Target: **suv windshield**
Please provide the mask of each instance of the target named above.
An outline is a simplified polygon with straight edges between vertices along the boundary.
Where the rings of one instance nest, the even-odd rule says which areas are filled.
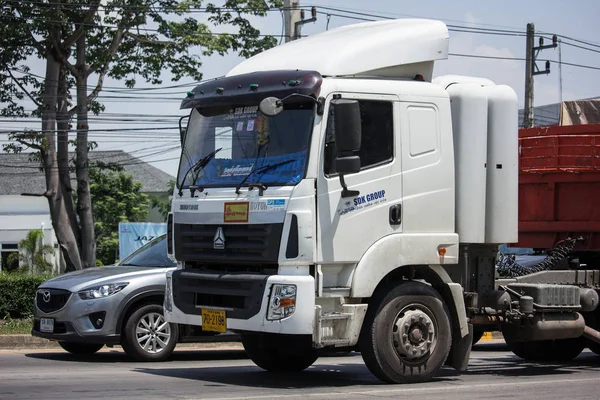
[[[146,244],[138,249],[121,261],[118,265],[121,266],[156,267],[172,267],[176,266],[176,262],[167,257],[166,235],[162,235]]]
[[[284,109],[278,116],[268,117],[259,112],[258,106],[224,106],[194,109],[191,114],[185,138],[178,175],[178,187],[187,187],[193,185],[204,187],[233,187],[240,183],[250,172],[264,166],[282,163],[276,167],[252,174],[244,184],[258,183],[283,185],[296,184],[304,177],[308,149],[314,114],[314,102],[287,102]],[[193,168],[186,176],[186,172],[201,160],[216,150],[219,150],[200,168]]]

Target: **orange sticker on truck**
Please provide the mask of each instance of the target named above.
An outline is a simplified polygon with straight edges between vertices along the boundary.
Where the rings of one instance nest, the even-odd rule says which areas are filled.
[[[224,204],[224,222],[248,222],[249,210],[249,202],[230,202]]]

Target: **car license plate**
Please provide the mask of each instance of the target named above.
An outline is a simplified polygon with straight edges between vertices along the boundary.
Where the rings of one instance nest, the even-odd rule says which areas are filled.
[[[201,317],[202,315],[202,330],[206,331],[210,331],[224,333],[226,332],[227,328],[226,312],[224,310],[220,310],[204,309],[203,307]]]
[[[45,318],[41,318],[40,323],[40,331],[42,332],[53,333],[54,329],[54,319]]]

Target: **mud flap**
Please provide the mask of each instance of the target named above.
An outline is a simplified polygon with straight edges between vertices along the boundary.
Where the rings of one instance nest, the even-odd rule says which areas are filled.
[[[473,336],[473,324],[468,323],[468,334],[464,337],[461,338],[460,329],[456,324],[453,324],[452,346],[445,364],[459,371],[465,371],[467,370],[471,352]]]

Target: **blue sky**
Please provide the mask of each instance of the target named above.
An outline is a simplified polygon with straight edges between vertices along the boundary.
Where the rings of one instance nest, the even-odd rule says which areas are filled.
[[[475,27],[524,31],[528,22],[534,22],[536,31],[558,34],[588,41],[600,45],[600,0],[581,0],[570,2],[554,0],[488,1],[463,0],[445,1],[424,0],[413,2],[394,0],[317,0],[313,2],[301,0],[301,5],[316,6],[321,12],[337,13],[318,8],[324,6],[397,18],[413,17],[439,19],[449,24]],[[106,99],[106,113],[119,114],[169,115],[167,123],[137,124],[132,120],[126,128],[168,127],[172,129],[147,133],[133,131],[119,135],[113,132],[91,137],[99,142],[99,150],[122,149],[149,162],[172,175],[176,175],[180,151],[177,138],[177,115],[186,115],[179,108],[179,100],[189,88],[165,90],[163,96],[153,91],[155,97],[167,97],[171,100]],[[436,64],[434,75],[455,74],[487,77],[500,84],[508,84],[517,91],[522,107],[525,63],[521,61],[452,57]],[[523,58],[525,54],[525,38],[520,36],[505,36],[450,32],[450,53],[498,57]],[[571,100],[600,96],[600,71],[562,65],[562,100]],[[559,102],[559,66],[553,63],[551,74],[535,76],[535,104],[540,105]],[[600,67],[600,47],[591,47],[598,52],[587,51],[562,44],[561,49],[563,62]],[[224,57],[216,56],[204,59],[203,73],[206,79],[223,75],[242,59],[234,55]],[[282,27],[282,19],[279,12],[271,12],[268,17],[254,21],[262,33],[280,35]],[[304,25],[302,35],[310,35],[327,30],[327,15],[319,14],[317,22]],[[114,129],[121,126],[115,123],[104,123],[110,114],[106,114],[101,121],[91,121],[91,129]],[[329,29],[361,21],[332,16],[329,20]],[[540,58],[558,60],[558,50],[551,49],[542,51]],[[43,73],[43,64],[36,60],[31,66],[39,73]],[[123,86],[118,82],[107,80],[105,86]],[[214,32],[225,32],[224,27],[215,27]],[[172,84],[166,74],[164,86]],[[5,130],[9,124],[2,122],[0,130]],[[138,86],[147,87],[146,83],[140,82]],[[30,127],[39,127],[37,122]]]

